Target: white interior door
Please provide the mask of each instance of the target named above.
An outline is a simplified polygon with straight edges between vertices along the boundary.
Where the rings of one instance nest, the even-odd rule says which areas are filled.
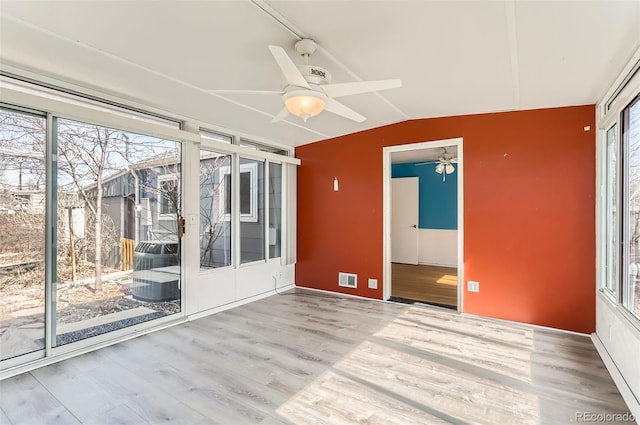
[[[416,177],[408,177],[404,178],[392,178],[391,195],[392,204],[391,213],[391,261],[396,263],[413,264],[418,264],[418,225],[419,179]]]

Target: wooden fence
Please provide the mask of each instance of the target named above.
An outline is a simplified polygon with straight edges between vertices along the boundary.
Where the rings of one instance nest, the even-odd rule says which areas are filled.
[[[133,267],[133,262],[135,241],[131,239],[121,238],[120,243],[120,270],[131,270]]]

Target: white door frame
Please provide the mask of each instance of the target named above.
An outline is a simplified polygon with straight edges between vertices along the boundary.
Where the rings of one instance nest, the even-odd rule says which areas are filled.
[[[391,295],[391,182],[391,154],[393,153],[453,146],[457,146],[457,178],[457,221],[458,227],[457,232],[457,265],[458,285],[457,308],[458,312],[463,312],[464,267],[463,224],[464,226],[463,207],[463,138],[456,138],[386,147],[383,148],[383,300],[388,300]]]

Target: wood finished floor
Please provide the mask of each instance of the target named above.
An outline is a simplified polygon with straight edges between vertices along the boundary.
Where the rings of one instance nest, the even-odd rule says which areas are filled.
[[[158,424],[405,424],[567,424],[575,421],[576,412],[621,413],[628,411],[588,337],[458,315],[454,312],[426,306],[386,303],[320,294],[299,289],[144,336],[36,370],[0,382],[0,424]]]
[[[457,269],[437,266],[416,265],[392,263],[392,296],[442,305],[457,307]]]

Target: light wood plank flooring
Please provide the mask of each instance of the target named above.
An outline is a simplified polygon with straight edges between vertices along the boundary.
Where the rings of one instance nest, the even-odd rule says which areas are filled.
[[[301,289],[296,290],[144,336],[0,382],[0,423],[5,424],[159,424],[353,424],[567,424],[575,421],[577,412],[622,413],[627,409],[588,337],[483,319],[466,317],[451,311],[427,306],[387,303],[328,295]]]
[[[454,307],[457,307],[457,269],[453,268],[434,266],[392,263],[392,296],[396,297]]]

